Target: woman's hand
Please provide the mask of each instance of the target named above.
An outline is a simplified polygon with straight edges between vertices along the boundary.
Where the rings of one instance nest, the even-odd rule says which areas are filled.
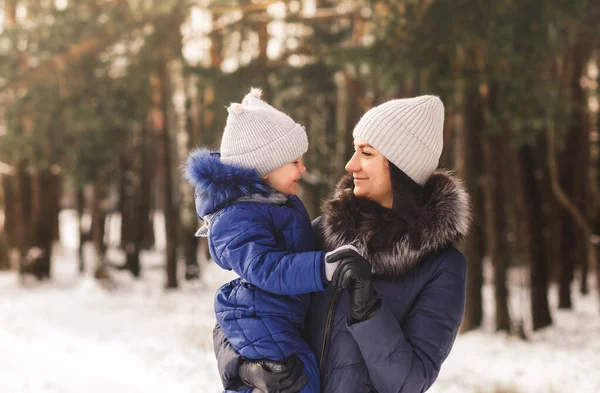
[[[327,255],[333,254],[332,260],[337,260],[341,259],[333,273],[331,281],[334,286],[341,289],[347,289],[350,296],[350,301],[349,316],[353,322],[358,322],[366,320],[373,316],[382,304],[373,287],[371,280],[371,264],[359,254],[355,247],[350,246],[343,249],[337,249]]]
[[[303,364],[296,355],[292,355],[283,363],[276,362],[266,359],[255,360],[245,359],[241,360],[238,369],[238,373],[241,380],[247,385],[255,388],[264,393],[298,393],[307,381],[307,377],[303,373]]]

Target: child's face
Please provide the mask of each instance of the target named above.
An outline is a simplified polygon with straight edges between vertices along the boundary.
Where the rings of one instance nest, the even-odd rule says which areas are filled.
[[[284,194],[291,195],[296,195],[299,182],[302,173],[306,172],[306,168],[302,162],[302,155],[297,160],[287,163],[265,175],[265,181],[270,187]]]

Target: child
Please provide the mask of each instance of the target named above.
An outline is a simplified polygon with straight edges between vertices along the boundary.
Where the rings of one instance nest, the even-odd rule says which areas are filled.
[[[197,215],[206,223],[196,235],[208,237],[211,255],[217,264],[226,270],[233,270],[241,277],[220,288],[215,297],[215,308],[217,320],[235,350],[245,359],[266,359],[282,362],[295,354],[302,361],[307,382],[301,393],[316,393],[320,392],[319,373],[315,356],[301,334],[311,291],[323,291],[337,264],[335,253],[316,252],[310,221],[306,210],[297,195],[298,180],[306,169],[301,159],[309,146],[304,128],[289,117],[261,100],[259,89],[252,89],[240,104],[232,104],[228,109],[229,114],[221,143],[220,154],[201,149],[192,153],[187,161],[186,178],[194,185]]]

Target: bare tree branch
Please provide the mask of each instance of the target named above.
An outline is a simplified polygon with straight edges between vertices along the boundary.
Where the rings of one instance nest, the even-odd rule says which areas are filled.
[[[569,198],[561,187],[559,181],[555,152],[555,135],[554,126],[550,124],[546,129],[546,134],[548,153],[548,164],[552,189],[555,196],[561,205],[566,209],[576,222],[580,229],[584,231],[585,235],[588,240],[587,245],[588,243],[588,251],[593,253],[593,249],[590,251],[590,245],[600,245],[600,236],[593,233],[591,228],[584,216],[575,205],[571,202]]]

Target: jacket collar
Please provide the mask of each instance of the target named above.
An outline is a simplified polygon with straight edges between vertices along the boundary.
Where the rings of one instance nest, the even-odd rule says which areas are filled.
[[[287,196],[274,190],[265,183],[256,170],[222,163],[220,159],[220,154],[206,149],[199,149],[192,152],[187,159],[185,170],[185,176],[189,183],[195,187],[195,197],[197,216],[202,219],[235,202],[250,201],[278,204],[285,204],[288,200]]]
[[[323,233],[326,249],[330,250],[345,244],[354,244],[364,257],[370,261],[374,275],[381,277],[394,278],[402,275],[414,267],[426,256],[445,247],[457,242],[467,235],[471,219],[470,200],[461,180],[444,171],[436,171],[430,178],[423,189],[428,190],[425,200],[425,217],[416,226],[421,238],[421,243],[418,249],[411,247],[409,236],[401,219],[392,211],[366,199],[356,197],[353,192],[353,180],[351,175],[344,176],[337,185],[333,198],[325,202],[321,228]]]

